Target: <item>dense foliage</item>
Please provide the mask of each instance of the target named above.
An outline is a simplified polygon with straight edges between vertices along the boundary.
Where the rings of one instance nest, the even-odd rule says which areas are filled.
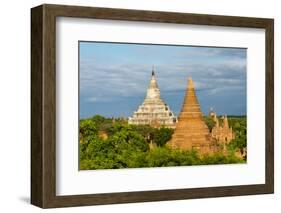
[[[235,134],[235,139],[231,141],[228,145],[228,149],[230,152],[234,152],[239,151],[243,156],[244,154],[244,160],[248,159],[247,158],[247,122],[246,117],[229,117],[228,120],[229,120],[229,124],[232,128]]]
[[[174,130],[164,127],[158,128],[154,128],[147,125],[128,125],[126,120],[122,119],[117,119],[105,118],[99,115],[97,115],[91,118],[80,120],[80,169],[84,170],[93,169],[106,169],[129,168],[154,167],[177,166],[215,164],[238,163],[244,161],[234,156],[235,151],[237,147],[242,149],[246,147],[246,143],[242,142],[246,137],[246,131],[244,123],[236,120],[231,121],[234,126],[235,131],[241,133],[237,140],[231,142],[228,149],[232,150],[228,156],[221,153],[210,156],[199,156],[197,152],[193,150],[187,151],[173,150],[166,146],[166,144],[171,138]]]

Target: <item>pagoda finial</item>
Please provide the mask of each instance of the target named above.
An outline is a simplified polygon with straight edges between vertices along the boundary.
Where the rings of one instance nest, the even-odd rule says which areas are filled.
[[[193,81],[191,77],[189,77],[188,80],[188,87],[189,89],[194,88],[194,86]]]
[[[155,71],[154,66],[153,64],[152,69],[152,76],[156,75],[155,74],[154,69]]]
[[[227,128],[229,127],[228,122],[227,115],[225,114],[223,118],[224,127],[228,127]]]

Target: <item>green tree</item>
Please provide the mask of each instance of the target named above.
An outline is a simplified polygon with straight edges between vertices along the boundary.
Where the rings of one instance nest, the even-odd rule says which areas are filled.
[[[233,118],[229,118],[229,123],[231,127],[232,127],[235,134],[235,139],[232,140],[227,146],[228,150],[233,153],[237,151],[240,151],[241,154],[246,154],[245,152],[247,147],[247,126],[246,117],[235,117]],[[247,157],[246,155],[245,155],[245,161]]]
[[[208,116],[204,116],[204,120],[209,129],[210,133],[215,125],[215,121],[211,118]]]
[[[173,130],[173,129],[162,127],[160,129],[156,129],[154,133],[153,140],[157,145],[158,146],[162,147],[163,146],[170,140],[174,131]]]
[[[94,116],[89,120],[91,120],[97,124],[99,125],[100,124],[104,123],[106,120],[106,118],[100,115],[96,115]]]
[[[147,160],[147,165],[150,167],[157,167],[172,166],[176,166],[175,163],[174,161],[173,163],[173,158],[171,154],[171,150],[165,147],[156,147],[148,153],[146,160]]]
[[[156,129],[148,125],[131,125],[132,130],[138,132],[148,143],[153,138],[154,134],[154,133]]]
[[[232,151],[227,155],[219,153],[213,155],[199,156],[196,150],[184,151],[170,148],[164,145],[171,139],[174,130],[162,127],[160,129],[151,127],[147,125],[128,125],[124,119],[115,119],[107,118],[97,115],[91,118],[80,120],[80,128],[79,132],[80,140],[80,169],[106,169],[129,168],[152,167],[175,166],[201,165],[212,164],[238,163],[244,161],[234,156],[237,150],[244,150],[246,146],[246,118],[233,117],[229,118],[229,123],[235,132],[236,138],[228,144],[228,149]],[[150,150],[148,145],[151,139],[158,145],[154,149]],[[107,140],[99,137],[99,131],[105,131],[108,135]]]
[[[83,120],[81,120],[80,123],[79,132],[80,140],[83,140],[94,135],[97,135],[98,129],[97,131],[97,126],[95,122],[91,120],[87,119]]]

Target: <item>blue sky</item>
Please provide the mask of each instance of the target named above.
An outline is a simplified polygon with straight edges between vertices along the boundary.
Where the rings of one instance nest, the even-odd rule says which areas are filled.
[[[132,114],[144,100],[147,88],[151,75],[152,66],[155,65],[156,76],[162,97],[176,115],[180,112],[187,83],[187,78],[192,77],[195,84],[196,92],[198,98],[201,106],[201,110],[206,114],[211,106],[218,114],[239,115],[246,115],[246,66],[247,62],[246,58],[247,50],[243,48],[229,48],[207,47],[183,46],[137,44],[115,43],[91,42],[79,42],[79,46],[80,56],[79,60],[80,72],[80,117],[83,118],[98,114],[108,117],[127,117],[132,115]]]

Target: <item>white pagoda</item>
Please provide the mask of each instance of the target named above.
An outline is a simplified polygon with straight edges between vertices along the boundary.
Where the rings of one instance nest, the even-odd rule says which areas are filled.
[[[151,79],[147,90],[147,94],[145,99],[143,103],[139,106],[138,110],[134,112],[132,117],[129,117],[128,123],[130,124],[137,125],[149,125],[155,127],[159,127],[163,126],[171,128],[175,128],[175,125],[177,121],[176,117],[170,109],[168,105],[164,102],[160,96],[160,90],[157,83],[154,70],[153,68]]]

